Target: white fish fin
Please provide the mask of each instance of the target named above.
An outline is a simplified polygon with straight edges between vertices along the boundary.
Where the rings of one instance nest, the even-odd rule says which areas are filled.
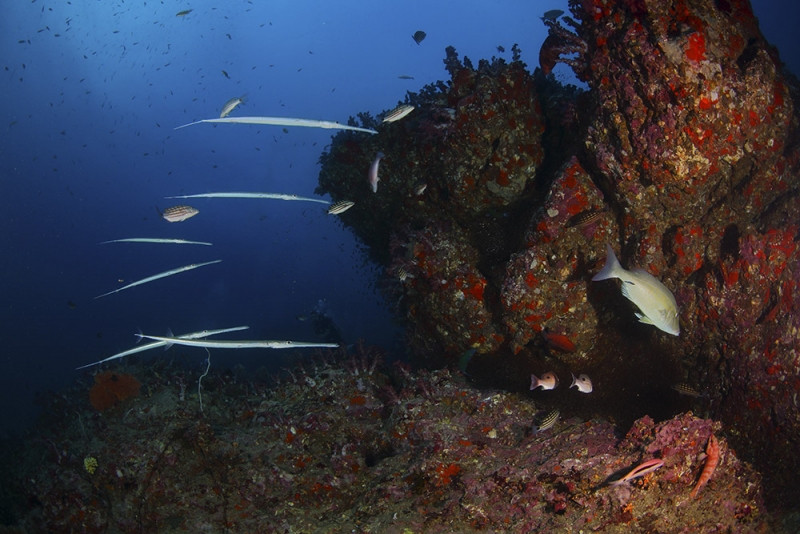
[[[647,316],[639,313],[635,314],[641,323],[645,324],[654,325],[653,321]]]
[[[164,337],[171,337],[169,338],[175,337],[170,327],[167,330],[167,335]],[[164,347],[164,351],[166,351],[170,349],[173,345],[174,344],[168,342]]]
[[[630,290],[636,285],[634,281],[626,280],[622,282],[621,291],[623,296],[629,300],[633,301],[632,296],[631,298]]]
[[[621,272],[625,272],[617,259],[611,246],[607,244],[607,257],[603,268],[597,274],[592,277],[592,281],[599,281],[611,278],[619,278]]]
[[[140,343],[143,338],[142,333],[143,335],[143,333],[140,327],[137,327],[137,338],[135,344],[136,344]]]

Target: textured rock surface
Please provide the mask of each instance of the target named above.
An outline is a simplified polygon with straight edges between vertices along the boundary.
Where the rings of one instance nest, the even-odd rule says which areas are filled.
[[[100,414],[90,409],[85,386],[55,397],[47,405],[49,417],[19,455],[6,484],[15,490],[20,505],[11,511],[26,532],[201,532],[527,532],[597,530],[608,532],[760,532],[767,528],[758,475],[733,452],[721,436],[721,460],[711,480],[694,500],[689,496],[704,462],[698,458],[712,432],[725,435],[720,425],[685,413],[659,424],[647,417],[637,421],[623,437],[603,419],[582,420],[566,412],[554,428],[533,435],[530,430],[540,408],[528,398],[499,391],[478,391],[445,370],[413,374],[400,367],[387,377],[370,349],[363,349],[337,363],[317,362],[295,370],[274,388],[213,371],[203,382],[204,417],[199,412],[193,377],[165,366],[127,370],[140,377],[146,394]],[[642,479],[614,487],[606,485],[648,458],[662,458],[665,466]],[[83,467],[85,457],[96,458],[98,467],[92,474]],[[8,502],[3,503],[4,516],[10,516]]]
[[[386,268],[390,299],[396,302],[416,355],[433,360],[475,348],[475,376],[484,384],[522,390],[530,372],[589,372],[611,384],[626,384],[605,404],[620,421],[665,411],[657,392],[669,389],[669,381],[690,383],[707,394],[704,411],[728,424],[730,441],[765,473],[769,498],[780,504],[800,503],[800,493],[790,474],[800,471],[799,336],[800,139],[797,80],[783,71],[776,52],[761,35],[747,0],[585,0],[570,2],[572,16],[546,22],[551,32],[539,55],[542,67],[530,81],[521,63],[483,62],[476,71],[449,51],[446,64],[452,80],[408,97],[419,108],[403,122],[379,127],[380,134],[369,139],[342,132],[322,159],[320,191],[359,202],[342,216]],[[617,282],[590,282],[604,260],[606,243],[611,243],[625,268],[645,268],[674,292],[679,306],[682,335],[676,339],[636,322],[633,307],[619,295]],[[378,149],[387,153],[387,189],[372,195],[361,177]],[[569,64],[590,89],[578,96],[544,76],[558,60]],[[564,335],[577,349],[562,353],[546,341],[542,333]],[[647,372],[637,363],[642,352],[652,355]],[[423,195],[413,195],[413,186],[429,184]],[[643,374],[655,380],[642,386]]]

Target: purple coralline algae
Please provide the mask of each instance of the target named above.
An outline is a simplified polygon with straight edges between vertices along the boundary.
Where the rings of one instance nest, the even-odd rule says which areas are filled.
[[[201,532],[560,532],[571,531],[636,532],[763,532],[767,527],[758,474],[721,439],[722,455],[717,470],[698,498],[689,497],[704,462],[700,456],[711,433],[720,434],[720,424],[685,413],[659,424],[647,417],[636,421],[623,439],[610,423],[599,419],[581,420],[566,412],[553,428],[534,434],[530,426],[540,407],[524,396],[496,390],[479,391],[446,370],[411,372],[400,364],[388,375],[375,349],[359,345],[351,355],[319,355],[303,368],[293,368],[273,387],[212,370],[203,382],[204,416],[199,413],[197,393],[185,383],[198,377],[164,364],[128,370],[140,377],[145,394],[100,413],[90,409],[83,386],[52,398],[47,404],[49,423],[35,428],[35,438],[26,443],[5,483],[28,505],[16,511],[17,525],[29,532]],[[609,484],[644,459],[662,458],[664,467],[644,477],[612,488]]]
[[[344,131],[321,160],[320,192],[365,203],[341,217],[365,243],[393,283],[385,284],[419,356],[435,366],[437,356],[454,357],[470,347],[477,349],[469,371],[479,383],[521,391],[530,373],[579,371],[600,377],[616,398],[596,392],[606,409],[628,422],[645,414],[669,414],[662,393],[680,381],[705,392],[696,406],[726,425],[730,442],[763,473],[768,501],[788,508],[800,502],[794,474],[800,470],[800,406],[796,401],[800,386],[800,218],[800,117],[797,112],[800,87],[761,34],[748,0],[571,0],[569,16],[544,21],[550,33],[539,54],[541,69],[528,76],[516,50],[513,63],[481,61],[477,70],[450,49],[445,62],[451,81],[430,86],[406,99],[419,107],[406,120],[379,127],[379,135],[366,139]],[[642,268],[662,282],[677,298],[681,335],[675,339],[635,320],[635,308],[620,295],[618,282],[591,282],[603,262],[610,242],[625,268]],[[372,197],[360,176],[377,150],[385,151],[394,188],[385,196]],[[566,63],[589,88],[582,92],[562,87],[547,74],[558,61]],[[552,338],[575,350],[553,350]],[[411,194],[414,186],[428,183],[424,195]]]

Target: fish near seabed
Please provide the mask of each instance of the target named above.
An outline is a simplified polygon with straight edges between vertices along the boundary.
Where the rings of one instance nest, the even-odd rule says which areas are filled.
[[[160,213],[165,220],[169,222],[182,222],[198,214],[199,210],[190,206],[184,205],[179,205],[167,208]]]
[[[530,391],[540,387],[544,390],[551,390],[556,388],[558,384],[558,379],[553,372],[547,372],[542,375],[541,378],[535,377],[537,376],[531,373],[531,380]]]
[[[614,278],[622,280],[622,294],[639,308],[641,313],[635,313],[641,323],[650,324],[667,333],[676,336],[680,335],[680,329],[677,304],[673,294],[667,287],[645,270],[638,268],[627,270],[623,268],[617,259],[611,246],[607,244],[607,258],[604,267],[591,280],[598,281]]]
[[[376,193],[379,179],[378,174],[378,169],[380,160],[385,156],[382,152],[378,152],[374,161],[370,165],[368,173],[368,177],[369,183],[372,189],[373,193]]]
[[[234,109],[240,105],[244,104],[247,94],[240,97],[234,97],[227,101],[223,106],[220,114],[220,118],[224,118],[228,116]]]

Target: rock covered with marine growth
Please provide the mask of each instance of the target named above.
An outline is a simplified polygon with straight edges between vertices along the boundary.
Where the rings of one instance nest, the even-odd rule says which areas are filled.
[[[203,412],[199,410],[197,382],[200,374],[160,362],[125,369],[139,378],[145,393],[99,413],[91,405],[85,383],[46,401],[44,424],[38,425],[3,474],[4,490],[0,497],[0,518],[28,532],[348,532],[404,533],[409,532],[686,532],[765,532],[766,526],[758,476],[752,468],[738,459],[715,423],[685,414],[658,424],[648,417],[638,420],[624,437],[609,423],[600,419],[580,420],[565,412],[551,429],[534,434],[530,425],[542,407],[524,396],[495,390],[480,391],[445,370],[414,373],[400,367],[387,374],[374,349],[360,346],[349,356],[325,356],[292,371],[273,388],[251,377],[212,369],[202,382]],[[713,477],[694,499],[690,494],[704,462],[698,457],[713,432],[721,439],[721,457]],[[659,457],[665,465],[648,476],[615,486],[609,485],[642,461]]]
[[[800,277],[798,235],[800,149],[796,105],[800,93],[795,79],[783,71],[777,52],[764,40],[747,0],[570,1],[571,16],[545,21],[551,33],[539,54],[543,69],[530,76],[515,49],[513,61],[481,61],[477,69],[450,49],[445,62],[451,79],[406,97],[417,109],[403,121],[378,126],[365,114],[361,122],[380,131],[375,137],[342,132],[323,156],[319,192],[357,203],[342,217],[386,269],[386,293],[408,325],[408,335],[417,355],[432,359],[444,354],[454,358],[474,347],[473,373],[477,379],[510,389],[524,390],[531,372],[588,372],[595,380],[596,407],[626,422],[648,413],[673,414],[670,384],[687,383],[704,395],[696,406],[730,426],[730,440],[765,473],[770,495],[780,503],[800,500],[792,475],[800,470],[800,408],[795,400],[800,389]],[[675,338],[635,321],[633,306],[620,296],[618,282],[590,282],[604,260],[606,243],[611,243],[625,268],[645,268],[675,294],[680,312],[681,337]],[[545,76],[559,60],[568,64],[590,89],[582,94]],[[377,194],[367,187],[366,171],[376,152],[384,151]]]

